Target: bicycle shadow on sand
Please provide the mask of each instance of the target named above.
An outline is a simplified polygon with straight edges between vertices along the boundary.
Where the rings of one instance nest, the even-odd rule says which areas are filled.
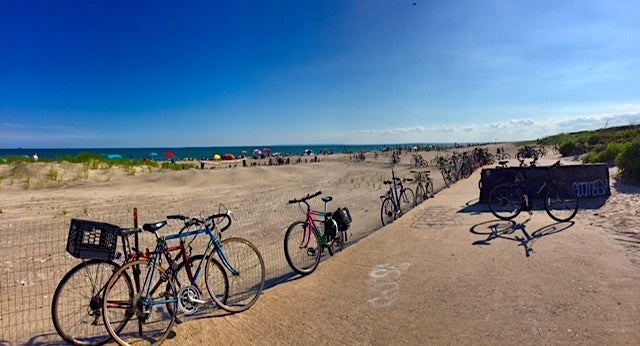
[[[470,232],[477,235],[486,236],[486,238],[475,241],[471,245],[478,246],[489,246],[497,239],[503,239],[515,242],[524,248],[526,257],[529,257],[533,251],[533,244],[544,237],[559,233],[573,226],[575,223],[574,221],[562,222],[557,222],[541,227],[530,234],[527,230],[526,225],[532,218],[528,218],[523,223],[517,223],[512,220],[507,221],[503,220],[492,220],[483,222],[475,225],[470,228]]]

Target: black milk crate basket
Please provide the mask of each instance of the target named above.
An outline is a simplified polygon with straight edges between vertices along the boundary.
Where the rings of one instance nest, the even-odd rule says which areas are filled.
[[[84,220],[76,219],[71,219],[67,241],[67,245],[66,249],[72,256],[82,259],[94,259],[113,260],[115,257],[115,252],[117,244],[118,234],[120,227],[107,223]]]

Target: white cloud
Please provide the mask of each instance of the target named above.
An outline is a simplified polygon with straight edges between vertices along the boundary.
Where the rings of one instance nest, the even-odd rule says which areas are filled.
[[[345,144],[370,143],[437,143],[472,142],[510,141],[533,140],[551,135],[562,133],[596,129],[608,126],[620,126],[632,124],[640,124],[640,111],[629,113],[610,113],[556,117],[535,120],[527,118],[521,119],[514,118],[503,121],[486,124],[482,123],[454,125],[439,125],[432,127],[422,125],[413,127],[386,129],[366,129],[335,135],[334,139],[338,141],[342,140]]]

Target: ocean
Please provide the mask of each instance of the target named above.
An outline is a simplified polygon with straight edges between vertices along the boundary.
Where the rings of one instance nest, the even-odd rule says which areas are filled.
[[[232,154],[237,157],[243,153],[250,158],[256,149],[263,151],[267,148],[271,150],[272,154],[279,153],[286,156],[302,155],[309,150],[314,154],[332,154],[353,153],[363,151],[380,151],[388,149],[409,148],[416,146],[420,148],[433,146],[444,147],[453,147],[454,143],[414,143],[409,144],[384,144],[350,145],[335,144],[319,145],[286,145],[264,146],[232,146],[210,147],[166,147],[144,148],[70,148],[48,149],[30,148],[0,149],[0,158],[5,157],[25,156],[30,158],[36,153],[41,160],[55,160],[67,156],[75,157],[82,153],[88,152],[114,158],[132,159],[141,160],[146,158],[157,160],[168,160],[167,152],[172,152],[178,160],[187,159],[210,159],[217,154],[222,156],[226,154]]]

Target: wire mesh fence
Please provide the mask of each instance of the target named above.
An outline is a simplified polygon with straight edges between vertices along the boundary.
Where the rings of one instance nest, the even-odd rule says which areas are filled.
[[[0,262],[2,266],[0,274],[0,344],[55,344],[62,343],[53,326],[51,315],[51,300],[57,285],[66,272],[80,262],[65,251],[68,232],[71,218],[79,218],[110,223],[122,227],[133,227],[133,208],[137,209],[140,223],[165,220],[167,215],[176,214],[201,217],[217,213],[220,208],[229,208],[235,217],[231,228],[223,234],[223,239],[234,236],[248,239],[256,245],[264,258],[266,269],[266,290],[295,276],[285,259],[283,245],[285,231],[292,222],[304,219],[304,211],[296,204],[288,204],[289,200],[319,191],[334,198],[327,208],[332,211],[339,207],[349,207],[353,221],[349,231],[348,246],[381,228],[379,196],[385,193],[387,187],[381,182],[390,176],[391,170],[387,166],[379,169],[365,169],[351,176],[310,182],[293,186],[283,183],[257,186],[250,199],[234,190],[233,186],[210,190],[203,194],[196,194],[188,196],[165,194],[146,199],[115,199],[99,213],[67,215],[51,219],[36,218],[8,223],[0,222]],[[152,234],[145,232],[139,236],[141,249],[154,248],[155,238]],[[183,224],[176,221],[170,221],[169,226],[160,230],[162,235],[176,233]],[[205,247],[207,239],[201,235],[194,246],[194,254]],[[319,197],[309,201],[314,209],[322,210],[323,204]],[[436,184],[436,190],[441,189],[444,184],[440,180]]]

